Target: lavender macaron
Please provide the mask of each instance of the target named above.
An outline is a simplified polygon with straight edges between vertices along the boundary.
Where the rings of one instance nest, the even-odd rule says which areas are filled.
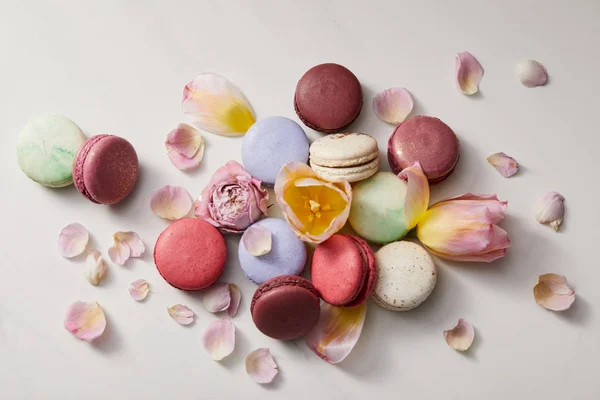
[[[242,159],[244,167],[252,176],[261,181],[266,185],[273,186],[279,171],[284,164],[293,161],[307,163],[309,156],[309,142],[304,130],[295,122],[288,118],[277,116],[272,116],[260,120],[250,127],[243,139],[242,148]]]
[[[267,218],[253,224],[267,228],[271,233],[271,250],[266,254],[259,256],[253,256],[243,247],[244,239],[243,235],[238,248],[239,262],[244,273],[251,281],[257,284],[261,284],[272,278],[283,275],[299,275],[304,269],[307,259],[307,251],[304,242],[297,238],[285,220],[274,218]]]

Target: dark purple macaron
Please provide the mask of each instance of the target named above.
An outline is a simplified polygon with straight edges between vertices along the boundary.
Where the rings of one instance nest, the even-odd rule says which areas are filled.
[[[416,116],[400,124],[395,130],[388,142],[388,160],[393,172],[397,174],[417,161],[421,164],[424,173],[430,183],[437,183],[448,177],[454,170],[458,162],[460,154],[460,147],[458,138],[449,126],[437,118],[425,116]]]
[[[327,63],[315,66],[306,72],[299,81],[297,85],[294,100],[294,108],[300,120],[308,127],[324,133],[333,133],[342,130],[357,118],[360,113],[363,101],[361,85],[355,75],[348,69],[340,65],[332,63]]]
[[[96,135],[86,141],[77,154],[73,171],[74,183],[79,192],[94,203],[103,204],[114,204],[120,202],[131,192],[138,178],[139,166],[136,151],[128,141],[120,137],[112,135]]]
[[[315,326],[319,319],[320,313],[320,306],[319,293],[309,281],[298,276],[290,275],[286,275],[273,278],[265,282],[258,287],[252,299],[251,306],[251,314],[256,327],[264,334],[272,338],[280,340],[291,340],[303,337]]]

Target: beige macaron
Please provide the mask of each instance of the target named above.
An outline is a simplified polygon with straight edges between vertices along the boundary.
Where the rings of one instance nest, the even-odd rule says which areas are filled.
[[[377,271],[377,279],[373,295],[373,300],[382,307],[394,311],[408,311],[418,306],[425,301],[435,287],[437,276],[435,264],[427,251],[420,245],[407,241],[398,241],[384,246],[374,254]]]
[[[377,143],[374,138],[368,135],[360,133],[340,133],[336,134],[330,134],[319,139],[312,143],[310,147],[310,165],[317,174],[324,179],[331,180],[343,178],[349,182],[356,182],[367,178],[375,174],[379,168],[379,156]]]

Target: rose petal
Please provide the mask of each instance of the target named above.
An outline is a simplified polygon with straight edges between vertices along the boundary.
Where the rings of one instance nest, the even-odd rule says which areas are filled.
[[[145,247],[138,234],[134,232],[116,232],[113,236],[114,245],[110,247],[108,253],[112,262],[122,265],[131,257],[139,257],[145,252]]]
[[[136,301],[140,301],[145,299],[150,291],[150,287],[147,281],[143,279],[139,279],[131,282],[129,289],[130,296]]]
[[[241,292],[238,286],[234,284],[230,284],[230,291],[231,299],[229,307],[227,310],[229,317],[233,317],[237,314],[239,306],[241,299]]]
[[[515,73],[516,75],[524,86],[531,88],[538,86],[544,86],[547,82],[547,71],[545,67],[540,63],[534,60],[524,60],[516,64],[515,69]]]
[[[500,153],[495,153],[487,157],[487,161],[496,168],[496,169],[502,176],[507,178],[517,173],[519,168],[518,162],[513,158],[502,152],[498,152]]]
[[[102,335],[106,326],[106,319],[101,306],[96,302],[89,302],[77,301],[72,304],[67,311],[64,323],[65,328],[77,338],[90,342]]]
[[[535,217],[538,222],[544,224],[549,224],[557,232],[561,223],[562,223],[565,209],[564,204],[565,199],[559,192],[551,191],[544,194],[537,202],[535,208]]]
[[[413,110],[414,104],[411,94],[407,89],[397,87],[384,90],[376,95],[373,100],[373,108],[376,115],[382,120],[393,125],[397,125],[403,122]]]
[[[184,187],[167,185],[162,188],[155,191],[150,198],[150,206],[153,212],[158,216],[165,219],[176,220],[183,218],[189,213],[193,205],[193,201],[187,190]]]
[[[469,52],[465,51],[456,55],[455,65],[456,71],[456,80],[459,88],[464,95],[472,95],[478,92],[479,88],[479,84],[482,78],[484,72],[482,67],[480,64]]]
[[[255,350],[246,356],[245,361],[246,369],[247,373],[252,380],[257,383],[264,384],[270,383],[278,373],[278,368],[268,348],[260,348]]]
[[[194,120],[194,125],[203,130],[213,133],[230,136],[237,136],[245,134],[248,129],[255,121],[254,113],[249,103],[240,90],[224,77],[210,73],[205,73],[199,75],[185,86],[182,103],[183,112]]]
[[[235,345],[235,327],[231,321],[226,319],[221,319],[210,323],[203,332],[202,337],[202,344],[206,352],[215,360],[219,361],[233,352]]]
[[[563,311],[569,308],[575,300],[575,291],[569,286],[565,277],[561,275],[551,273],[538,276],[538,282],[534,287],[533,291],[535,300],[537,304],[547,309],[554,311]]]
[[[460,351],[464,351],[468,350],[472,343],[474,339],[475,333],[473,326],[469,323],[463,319],[459,319],[457,325],[453,328],[451,330],[447,330],[443,332],[445,338],[448,345],[455,350]]]
[[[428,181],[422,170],[423,169],[418,161],[409,167],[404,169],[399,175],[399,177],[407,182],[407,192],[404,207],[404,211],[408,226],[408,230],[414,228],[427,210],[429,203],[429,196],[430,194]]]
[[[230,284],[223,282],[217,282],[210,287],[204,291],[203,300],[203,304],[206,310],[212,313],[222,312],[228,309],[231,303],[231,299]]]
[[[248,253],[254,256],[260,256],[270,252],[272,244],[271,232],[265,226],[254,224],[249,227],[244,233],[241,239],[244,247]]]
[[[89,240],[89,234],[86,228],[82,225],[78,223],[72,223],[63,228],[59,234],[58,245],[62,256],[68,258],[74,257],[82,253],[85,249]]]
[[[205,146],[203,138],[198,130],[186,124],[179,124],[176,128],[169,133],[165,142],[165,146],[169,157],[174,166],[181,170],[188,170],[198,167],[203,158]]]
[[[194,319],[194,315],[193,311],[186,306],[181,304],[177,304],[168,308],[168,312],[171,317],[178,323],[182,325],[188,325],[192,323]]]
[[[91,250],[88,254],[84,271],[84,275],[90,284],[94,285],[98,285],[103,278],[107,270],[107,266],[99,251],[95,250]]]
[[[360,336],[366,315],[366,303],[350,308],[333,306],[325,302],[321,303],[321,312],[319,320],[317,324],[305,337],[305,341],[310,349],[321,358],[331,363],[338,363],[345,359],[354,347]]]

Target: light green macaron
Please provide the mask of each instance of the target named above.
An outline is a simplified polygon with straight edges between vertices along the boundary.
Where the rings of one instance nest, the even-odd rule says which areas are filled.
[[[39,117],[29,122],[19,133],[17,145],[17,156],[20,167],[29,178],[45,186],[54,188],[67,186],[73,183],[72,170],[77,152],[86,139],[80,128],[72,121],[66,117],[55,115]]]
[[[361,236],[370,241],[378,243],[389,243],[400,239],[406,235],[409,229],[404,213],[404,206],[407,189],[407,184],[396,175],[390,172],[379,172],[371,177],[358,183],[353,186],[353,196],[349,218],[352,228]]]

